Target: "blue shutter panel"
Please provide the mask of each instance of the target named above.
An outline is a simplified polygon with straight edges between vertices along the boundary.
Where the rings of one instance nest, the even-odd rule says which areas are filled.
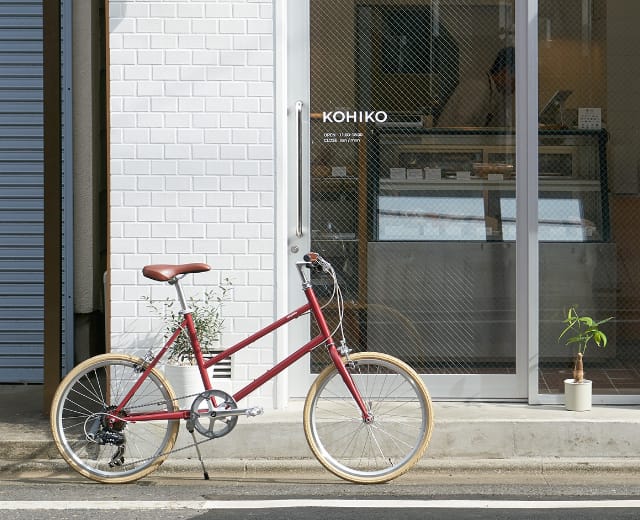
[[[0,0],[0,382],[43,382],[43,325],[44,321],[43,208],[43,100],[42,1],[14,1]]]

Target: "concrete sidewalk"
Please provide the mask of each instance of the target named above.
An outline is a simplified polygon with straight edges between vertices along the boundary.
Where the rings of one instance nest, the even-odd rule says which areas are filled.
[[[589,412],[568,412],[561,406],[529,406],[524,404],[436,402],[434,430],[429,448],[417,468],[428,471],[518,470],[537,471],[552,468],[611,471],[635,471],[640,465],[640,406],[596,406]],[[302,427],[302,403],[294,403],[286,410],[265,410],[264,415],[255,418],[241,417],[232,434],[201,445],[203,456],[220,467],[236,472],[320,468],[307,446]],[[0,470],[22,471],[31,468],[65,470],[66,466],[58,454],[50,434],[48,419],[42,412],[42,387],[38,385],[1,385],[0,393]],[[171,455],[163,468],[186,469],[195,467],[195,448],[190,448]],[[177,448],[191,441],[182,423]]]

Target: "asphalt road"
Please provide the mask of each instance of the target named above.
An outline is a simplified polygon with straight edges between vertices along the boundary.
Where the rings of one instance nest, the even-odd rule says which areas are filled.
[[[510,472],[410,474],[386,485],[363,486],[346,483],[320,472],[303,474],[289,473],[254,475],[219,475],[206,482],[199,475],[163,472],[133,484],[123,485],[104,485],[91,482],[70,472],[52,473],[6,474],[0,476],[0,517],[15,520],[42,518],[57,520],[86,518],[112,520],[116,512],[119,519],[155,520],[169,518],[177,520],[190,519],[329,519],[372,520],[398,518],[405,520],[430,519],[562,519],[579,514],[581,520],[640,518],[640,476],[630,472],[612,472],[600,473],[586,471],[523,474]]]

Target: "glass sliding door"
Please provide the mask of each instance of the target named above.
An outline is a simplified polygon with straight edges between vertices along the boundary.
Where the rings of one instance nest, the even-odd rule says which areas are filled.
[[[343,325],[351,349],[385,351],[406,361],[426,377],[435,397],[472,398],[523,398],[522,374],[517,371],[516,326],[516,220],[515,1],[309,0],[304,14],[308,19],[308,52],[293,51],[302,61],[291,82],[304,107],[300,113],[303,142],[296,145],[303,157],[305,192],[301,234],[290,237],[290,246],[317,250],[334,264],[345,293],[346,307]],[[327,280],[319,277],[313,281],[337,327],[337,319]],[[309,368],[310,376],[327,364],[322,349],[316,350]],[[305,334],[314,334],[312,322]]]
[[[640,219],[640,193],[637,119],[640,113],[636,84],[640,54],[633,43],[638,35],[635,21],[640,13],[640,4],[630,0],[568,0],[564,2],[539,0],[539,102],[548,109],[540,113],[540,126],[547,152],[541,146],[539,187],[540,209],[540,349],[539,394],[550,402],[562,400],[564,380],[571,378],[575,349],[557,341],[567,309],[575,305],[580,313],[598,319],[614,316],[614,320],[602,326],[609,339],[606,348],[589,347],[584,358],[585,378],[593,380],[594,403],[637,403],[640,393],[640,310],[638,265],[638,223]]]

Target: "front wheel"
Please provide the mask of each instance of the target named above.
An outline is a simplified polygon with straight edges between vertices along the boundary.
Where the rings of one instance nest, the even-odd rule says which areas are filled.
[[[180,423],[175,420],[141,421],[135,422],[127,420],[128,413],[148,413],[176,410],[175,394],[161,373],[153,369],[115,420],[111,412],[140,378],[143,361],[135,357],[117,354],[105,354],[91,358],[74,368],[60,384],[53,398],[50,420],[54,441],[61,454],[71,467],[86,477],[100,482],[123,483],[136,480],[155,470],[165,459],[173,447]]]
[[[389,355],[373,352],[352,354],[346,366],[373,420],[365,422],[359,409],[336,368],[332,365],[324,369],[310,388],[305,402],[303,419],[305,435],[312,451],[321,464],[332,473],[346,480],[358,483],[381,483],[394,479],[407,471],[420,459],[427,447],[431,435],[433,420],[432,403],[427,390],[419,375],[405,363]]]

